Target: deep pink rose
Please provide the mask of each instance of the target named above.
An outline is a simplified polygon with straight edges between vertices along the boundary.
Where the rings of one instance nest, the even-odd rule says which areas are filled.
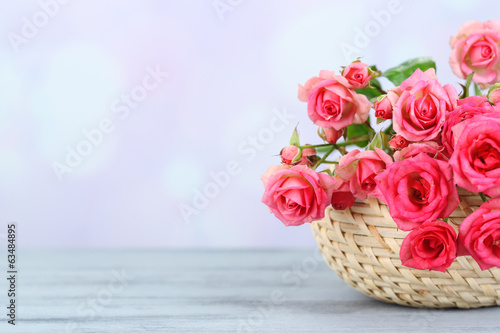
[[[446,268],[450,267],[457,255],[457,236],[455,230],[448,224],[439,220],[425,222],[408,234],[403,241],[400,251],[400,257],[403,265],[422,270],[427,269],[445,272]]]
[[[299,164],[302,165],[312,166],[316,162],[318,158],[316,153],[316,149],[314,148],[306,148],[302,150],[302,158]]]
[[[499,60],[500,46],[500,22],[495,20],[483,22],[477,21],[469,21],[462,25],[455,36],[451,38],[450,43],[452,50],[449,61],[452,71],[460,78],[465,79],[470,73],[474,72],[473,81],[479,84],[482,89],[489,87],[500,79],[500,64]]]
[[[373,74],[370,70],[368,65],[359,61],[355,61],[347,66],[342,72],[342,76],[346,78],[350,85],[351,89],[358,89],[366,87],[368,85]]]
[[[376,175],[389,166],[393,161],[391,157],[382,150],[376,147],[374,152],[370,150],[360,152],[357,148],[341,158],[338,165],[336,167],[336,174],[345,181],[349,183],[351,193],[357,198],[364,200],[368,197],[381,197],[381,194],[374,179]]]
[[[319,77],[314,77],[308,80],[304,86],[299,85],[299,100],[308,102],[308,116],[315,124],[321,127],[331,127],[336,130],[340,130],[352,124],[359,124],[363,123],[367,120],[371,106],[371,104],[365,95],[358,94],[353,90],[349,88],[350,84],[344,77],[337,75],[329,71],[321,71]]]
[[[456,184],[472,192],[483,192],[488,195],[493,196],[500,196],[500,114],[477,115],[470,119],[458,124],[453,127],[454,135],[458,137],[454,150],[449,162],[453,169]]]
[[[393,89],[388,92],[388,97],[394,106],[393,113],[393,127],[397,134],[401,135],[409,141],[430,141],[436,138],[439,134],[448,112],[452,111],[456,107],[457,103],[458,95],[455,88],[448,84],[442,87],[435,75],[435,71],[431,68],[424,73],[419,68],[407,79],[400,86]]]
[[[479,114],[483,114],[494,111],[488,102],[486,97],[482,96],[471,96],[460,100],[459,99],[457,108],[449,114],[444,124],[442,132],[441,141],[444,148],[444,153],[449,157],[453,154],[455,142],[453,130],[454,126],[463,121],[471,118]]]
[[[374,104],[375,113],[375,117],[383,119],[392,119],[393,106],[392,105],[387,95],[380,95],[376,100]]]
[[[291,145],[290,145],[283,148],[280,153],[282,163],[290,165],[294,165],[298,164],[301,160],[301,156],[300,150],[297,146]]]
[[[496,83],[489,89],[487,97],[490,103],[494,104],[498,104],[499,101],[500,103],[500,83]]]
[[[426,221],[448,217],[459,204],[459,199],[456,187],[453,182],[453,171],[447,162],[431,158],[426,154],[420,154],[410,159],[395,162],[376,177],[378,187],[384,197],[392,217],[401,230],[410,231]]]
[[[458,255],[471,255],[483,270],[493,267],[500,267],[500,198],[494,198],[484,203],[461,223],[459,231],[459,242]]]
[[[322,134],[319,135],[326,141],[330,143],[335,143],[337,142],[339,138],[343,136],[344,130],[335,130],[334,128],[330,127],[326,127],[321,129],[322,130]]]
[[[401,149],[406,147],[410,144],[409,143],[405,138],[400,135],[395,135],[388,142],[390,147],[397,149]]]
[[[331,202],[332,189],[334,182],[332,177],[323,173],[318,173],[304,165],[298,165],[288,169],[281,170],[271,174],[265,186],[265,190],[262,200],[270,209],[273,214],[287,226],[295,226],[323,218],[325,209]]]
[[[346,182],[338,176],[335,176],[334,179],[336,185],[335,186],[332,195],[331,203],[332,207],[336,210],[344,210],[348,207],[352,207],[356,199],[350,190],[349,182]]]
[[[425,142],[417,143],[412,143],[407,147],[406,147],[401,150],[394,153],[394,161],[400,161],[412,158],[422,153],[429,155],[430,157],[445,161],[448,161],[448,157],[443,154],[443,147],[437,143],[433,141],[429,141]]]

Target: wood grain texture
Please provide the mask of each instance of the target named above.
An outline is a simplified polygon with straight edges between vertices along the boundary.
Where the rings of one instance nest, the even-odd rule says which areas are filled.
[[[318,256],[318,250],[173,250],[23,251],[18,255],[19,275],[18,318],[16,327],[8,325],[5,314],[0,325],[0,332],[52,333],[65,332],[323,332],[478,332],[500,332],[499,307],[470,310],[432,310],[408,308],[379,302],[362,295],[341,281]],[[6,295],[7,286],[5,282],[0,285],[2,294]],[[3,304],[8,302],[4,295]]]

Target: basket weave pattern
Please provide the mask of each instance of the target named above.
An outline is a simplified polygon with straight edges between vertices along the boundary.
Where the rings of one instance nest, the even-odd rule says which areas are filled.
[[[434,308],[456,307],[461,308],[471,308],[500,305],[500,269],[496,268],[482,271],[474,259],[469,256],[458,257],[445,273],[434,271],[414,269],[402,266],[399,256],[400,245],[408,232],[399,230],[391,217],[387,206],[376,198],[363,201],[357,200],[353,206],[343,211],[337,211],[328,206],[324,219],[311,223],[314,236],[328,265],[347,283],[364,294],[382,301],[408,306]],[[477,195],[459,188],[460,205],[451,215],[448,221],[457,231],[465,217],[482,204],[482,199]]]

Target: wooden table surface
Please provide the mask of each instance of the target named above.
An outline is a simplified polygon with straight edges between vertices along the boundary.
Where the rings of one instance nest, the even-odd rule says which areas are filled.
[[[7,323],[6,310],[0,325],[0,332],[53,333],[66,332],[329,332],[500,332],[500,307],[469,310],[432,310],[408,308],[379,302],[364,296],[341,281],[318,256],[317,250],[175,250],[23,251],[18,254],[17,316],[16,327]],[[7,281],[0,284],[4,298],[2,309],[7,307]]]

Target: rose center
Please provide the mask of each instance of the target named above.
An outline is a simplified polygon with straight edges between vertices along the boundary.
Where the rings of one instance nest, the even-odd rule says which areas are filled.
[[[374,177],[368,177],[370,178],[366,178],[362,183],[362,188],[365,192],[369,192],[373,191],[376,186],[376,184],[373,178]]]
[[[486,143],[477,148],[476,154],[476,158],[475,158],[473,163],[476,170],[481,171],[486,171],[495,169],[500,168],[500,152],[496,149],[489,143]]]
[[[359,74],[355,74],[355,76],[354,76],[356,80],[361,81],[363,80],[363,75],[358,73]]]
[[[345,203],[334,203],[333,206],[334,209],[337,210],[345,210],[347,206]]]
[[[328,120],[331,118],[335,118],[339,116],[340,112],[336,104],[335,104],[330,100],[325,100],[323,103],[323,110],[325,114],[325,119]]]
[[[411,198],[412,201],[417,204],[425,204],[428,202],[430,189],[430,185],[428,181],[422,178],[418,179],[416,179],[411,181],[409,185],[411,190],[410,192]]]
[[[481,53],[482,57],[487,58],[491,57],[492,53],[493,53],[491,47],[489,46],[483,46],[481,49]]]

